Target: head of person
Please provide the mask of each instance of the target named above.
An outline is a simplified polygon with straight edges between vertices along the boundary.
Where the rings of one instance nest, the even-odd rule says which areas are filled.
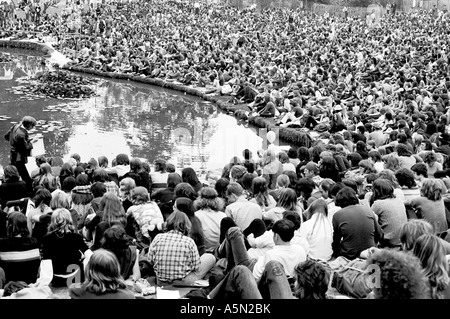
[[[376,173],[376,170],[374,164],[371,160],[365,159],[367,160],[361,160],[358,164],[359,168],[361,173],[364,174]]]
[[[268,185],[267,180],[263,177],[255,177],[252,182],[252,191],[255,196],[256,196],[259,194],[264,194],[268,193]]]
[[[61,191],[56,191],[51,194],[52,198],[50,202],[50,207],[53,211],[59,208],[64,208],[68,210],[70,210],[71,206],[70,204],[68,195],[65,192]]]
[[[289,188],[285,188],[280,190],[279,197],[277,202],[277,206],[285,208],[287,210],[296,211],[297,198],[297,194],[294,189]]]
[[[173,208],[175,212],[175,209],[184,213],[189,217],[195,216],[195,209],[193,203],[194,203],[191,199],[183,197],[180,197],[175,200]]]
[[[166,166],[166,172],[171,173],[175,173],[176,171],[176,167],[175,165],[171,163],[167,163]]]
[[[261,162],[263,166],[267,165],[275,161],[276,159],[276,155],[275,151],[269,149],[264,152],[263,157]]]
[[[278,157],[279,161],[283,164],[288,163],[290,163],[290,161],[289,157],[286,152],[282,152],[284,151],[278,153]]]
[[[312,162],[309,162],[304,166],[303,171],[303,176],[307,178],[311,178],[319,174],[319,167],[316,163]]]
[[[48,232],[56,232],[60,234],[63,234],[74,231],[73,223],[70,211],[67,209],[63,208],[59,208],[59,209],[54,210],[51,216],[51,219],[50,224],[48,227]]]
[[[423,196],[432,201],[437,201],[442,199],[444,193],[446,193],[446,189],[445,185],[443,181],[439,179],[433,179],[435,178],[430,179],[426,178],[423,182],[420,192],[422,197]]]
[[[247,173],[247,169],[244,166],[240,165],[235,165],[231,168],[230,173],[230,180],[236,182],[241,181],[242,177]]]
[[[61,177],[64,176],[74,176],[74,170],[72,166],[69,162],[67,162],[62,165],[59,176]]]
[[[190,199],[194,201],[198,197],[197,193],[194,189],[189,183],[182,182],[178,184],[177,184],[174,190],[174,200],[181,197],[185,197]]]
[[[429,222],[423,219],[411,219],[401,226],[399,234],[402,248],[402,250],[407,251],[412,251],[416,241],[421,235],[428,234],[434,234],[433,225]]]
[[[131,191],[136,187],[136,183],[134,179],[129,177],[127,177],[120,180],[119,185],[121,193],[126,196],[129,195],[131,195]]]
[[[423,163],[416,163],[411,167],[411,171],[413,172],[415,180],[416,179],[423,178],[427,178],[428,176],[428,171],[427,166]]]
[[[35,118],[30,116],[24,116],[22,119],[22,125],[23,125],[25,129],[30,130],[34,128],[36,126],[37,122]]]
[[[92,178],[93,182],[99,182],[104,183],[110,181],[110,178],[108,174],[104,168],[98,168],[94,170],[92,174]]]
[[[131,192],[131,200],[134,206],[135,205],[139,205],[147,203],[150,201],[150,196],[148,191],[145,187],[139,186],[137,187],[135,187]]]
[[[367,261],[367,266],[374,265],[378,269],[379,279],[379,286],[373,289],[374,295],[376,299],[429,299],[429,288],[428,281],[422,269],[419,259],[414,255],[399,251],[388,249],[380,249],[369,257]]]
[[[291,221],[294,225],[294,231],[298,230],[300,228],[301,224],[301,218],[298,212],[297,211],[287,210],[284,212],[283,213],[283,219],[285,219]]]
[[[272,230],[275,244],[286,243],[290,242],[294,236],[295,228],[295,226],[293,222],[287,219],[280,219],[273,224]]]
[[[287,154],[290,160],[291,159],[297,159],[297,150],[295,148],[291,147],[288,151]]]
[[[77,164],[81,163],[81,157],[78,153],[74,153],[70,155],[70,159],[71,158],[75,160]]]
[[[130,161],[129,166],[130,164],[130,171],[135,172],[140,172],[142,168],[142,161],[138,158],[132,158]]]
[[[52,171],[50,164],[46,163],[42,163],[39,168],[39,173],[41,176],[44,175],[51,175],[52,179],[53,178]]]
[[[226,194],[227,204],[230,204],[236,202],[236,200],[244,194],[244,190],[242,186],[239,183],[235,182],[230,182],[227,187],[226,190]]]
[[[425,234],[417,238],[412,251],[414,255],[418,257],[420,261],[425,274],[429,278],[431,291],[431,295],[433,299],[439,298],[439,293],[445,290],[450,281],[448,273],[448,262],[447,262],[444,248],[439,237],[432,234]]]
[[[223,200],[219,199],[217,191],[214,188],[210,187],[203,187],[199,192],[199,198],[197,198],[194,202],[194,207],[198,210],[203,210],[220,211],[222,210],[224,205]]]
[[[376,150],[373,150],[368,153],[369,157],[373,163],[379,162],[383,160],[382,159],[380,152]]]
[[[115,194],[111,192],[106,192],[100,200],[99,211],[103,212],[102,217],[102,221],[104,221],[111,225],[114,221],[126,222],[125,212],[121,201],[119,197]]]
[[[167,184],[168,188],[174,190],[176,186],[180,183],[182,183],[182,179],[180,175],[179,174],[174,172],[175,173],[169,173],[167,181]]]
[[[15,165],[6,165],[4,169],[4,177],[6,182],[16,182],[20,180],[20,175]]]
[[[108,167],[109,161],[107,157],[105,156],[99,156],[98,159],[98,163],[99,167],[103,167],[104,168]]]
[[[437,161],[437,156],[435,152],[431,151],[427,153],[426,153],[424,157],[424,163],[425,163],[430,166],[433,166]]]
[[[23,213],[15,211],[12,212],[7,215],[6,230],[7,238],[22,237],[26,237],[30,236],[29,230],[27,226],[27,217]]]
[[[363,159],[361,155],[358,153],[351,153],[347,155],[347,160],[351,163],[351,167],[353,168],[357,168],[359,164],[359,162]]]
[[[281,189],[283,188],[287,188],[290,184],[290,180],[289,176],[283,173],[284,174],[280,174],[277,178],[277,187]]]
[[[154,166],[155,172],[165,173],[166,171],[166,166],[167,162],[163,159],[157,159],[156,161],[155,159]]]
[[[192,225],[187,215],[181,211],[175,210],[172,214],[170,214],[166,221],[166,225],[167,231],[177,231],[181,233],[186,236],[188,236],[190,232]]]
[[[101,240],[101,248],[106,249],[114,253],[119,260],[120,260],[124,252],[128,249],[129,245],[130,239],[127,235],[125,230],[123,226],[119,224],[115,224],[117,225],[113,225],[104,231],[103,236]]]
[[[353,189],[349,187],[343,187],[336,195],[335,202],[336,206],[343,208],[350,206],[359,204],[359,200],[357,194],[354,189]]]
[[[100,295],[106,293],[115,292],[120,289],[126,289],[126,285],[121,273],[120,264],[115,254],[108,250],[100,248],[94,251],[86,267],[86,272],[85,270],[86,278],[84,284],[85,289],[90,292]]]
[[[247,173],[242,177],[241,184],[243,186],[244,190],[250,193],[254,192],[252,190],[253,180],[258,176],[255,174],[251,173]]]
[[[399,143],[396,148],[396,149],[398,156],[404,156],[408,157],[412,155],[411,151],[410,150],[406,145],[406,144]]]
[[[115,159],[115,164],[118,165],[129,165],[130,163],[129,156],[127,154],[121,153],[117,155]]]
[[[384,169],[388,169],[394,172],[400,168],[401,168],[401,165],[399,157],[395,154],[393,153],[382,156],[382,159],[384,163]]]
[[[190,167],[187,167],[182,170],[182,176],[181,174],[182,180],[183,182],[188,183],[192,186],[195,187],[199,182],[198,176],[197,175],[194,169]]]
[[[394,188],[392,184],[389,180],[385,179],[380,179],[380,178],[375,180],[372,184],[372,191],[373,193],[370,202],[372,205],[376,200],[381,200],[395,198],[394,192]]]
[[[311,203],[308,210],[308,219],[309,219],[315,214],[321,214],[326,217],[328,216],[328,206],[325,200],[321,198],[319,198]]]
[[[299,299],[326,299],[326,291],[327,293],[330,277],[330,275],[322,264],[312,259],[307,259],[307,260],[296,265],[294,269],[294,277],[295,281],[294,290],[294,296]]]
[[[394,188],[398,188],[399,186],[397,179],[396,179],[394,171],[393,171],[389,169],[384,169],[378,174],[378,178],[382,179],[386,179],[390,181],[394,187]]]
[[[33,201],[36,207],[40,205],[45,205],[50,206],[50,202],[52,198],[51,192],[47,189],[45,188],[41,188],[37,190],[34,197],[33,196]]]
[[[410,189],[416,186],[415,177],[414,179],[414,174],[411,169],[405,168],[401,168],[395,172],[395,176],[400,186],[402,187],[404,186]]]
[[[77,185],[76,186],[76,181],[75,177],[71,176],[67,176],[69,177],[64,178],[64,180],[61,186],[61,190],[62,190],[67,193],[71,192]]]
[[[253,155],[251,151],[248,149],[244,149],[242,153],[244,160],[248,161],[249,160],[251,159]]]
[[[341,182],[337,183],[336,183],[331,186],[328,192],[328,198],[335,200],[337,193],[343,188],[347,186]]]
[[[306,162],[310,161],[310,153],[307,147],[303,146],[297,149],[297,158],[302,162]]]
[[[326,178],[322,180],[319,185],[319,191],[321,192],[322,196],[324,199],[328,199],[329,197],[329,190],[330,190],[332,186],[336,184],[333,180],[329,178]]]
[[[47,160],[45,156],[41,155],[39,157],[38,155],[35,159],[36,164],[39,168],[42,164],[47,163]]]
[[[303,200],[308,200],[316,186],[315,182],[310,178],[301,178],[297,180],[295,187],[297,197],[302,197]]]

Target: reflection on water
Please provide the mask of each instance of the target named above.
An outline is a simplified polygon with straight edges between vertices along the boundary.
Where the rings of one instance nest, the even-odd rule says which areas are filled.
[[[0,132],[6,132],[13,123],[21,120],[23,116],[30,115],[36,118],[39,124],[33,132],[42,134],[46,156],[60,156],[66,159],[73,153],[79,153],[83,161],[103,155],[107,156],[111,161],[118,153],[124,153],[147,160],[151,163],[157,158],[163,157],[180,167],[187,166],[212,169],[220,168],[235,155],[241,155],[243,149],[248,148],[256,155],[256,151],[262,146],[262,139],[255,134],[255,129],[247,128],[233,117],[222,113],[214,104],[178,92],[127,81],[115,80],[105,80],[98,84],[98,96],[82,100],[70,99],[62,100],[38,98],[33,99],[15,92],[11,88],[20,85],[20,78],[34,74],[43,69],[42,58],[32,53],[21,51],[3,49],[14,58],[14,62],[0,63]],[[0,164],[5,165],[9,163],[9,145],[2,137],[0,145]]]

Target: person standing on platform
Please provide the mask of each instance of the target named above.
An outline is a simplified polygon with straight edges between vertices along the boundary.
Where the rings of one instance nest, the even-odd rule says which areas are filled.
[[[36,125],[36,119],[30,116],[25,116],[20,123],[13,125],[9,131],[4,135],[5,139],[10,142],[10,163],[16,167],[22,179],[27,185],[28,190],[31,196],[32,186],[32,180],[27,170],[26,165],[28,161],[28,157],[31,156],[31,150],[33,149],[33,145],[34,139],[29,138],[29,131],[33,129]]]

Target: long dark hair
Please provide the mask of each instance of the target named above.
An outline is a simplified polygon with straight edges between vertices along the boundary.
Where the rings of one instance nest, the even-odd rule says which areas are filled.
[[[199,182],[199,180],[196,173],[195,173],[194,169],[190,167],[187,167],[182,170],[182,176],[181,174],[182,180],[182,181],[188,183],[193,187],[195,187]]]
[[[179,198],[175,200],[175,207],[180,211],[186,214],[191,222],[191,228],[189,233],[189,237],[193,239],[196,244],[201,242],[204,238],[203,230],[201,222],[199,218],[195,214],[195,210],[192,199],[186,198]]]
[[[380,200],[392,198],[395,198],[394,191],[394,187],[392,183],[388,180],[386,179],[378,178],[373,182],[373,186],[372,187],[373,193],[370,199],[370,207],[375,201]]]

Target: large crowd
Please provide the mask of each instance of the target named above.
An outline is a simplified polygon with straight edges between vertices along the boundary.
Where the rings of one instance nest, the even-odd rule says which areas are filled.
[[[114,158],[82,159],[76,153],[66,162],[57,157],[36,157],[37,170],[28,173],[25,166],[32,143],[27,132],[36,125],[36,120],[27,116],[4,136],[11,143],[11,165],[4,167],[4,179],[0,187],[1,220],[0,227],[0,279],[6,296],[44,285],[55,287],[67,286],[75,276],[79,282],[69,286],[70,298],[134,298],[143,281],[152,285],[194,287],[206,279],[208,287],[191,289],[186,298],[273,298],[323,299],[336,297],[331,288],[346,296],[362,298],[449,298],[450,211],[449,56],[449,19],[446,10],[399,12],[382,16],[376,25],[364,19],[277,8],[260,12],[211,5],[191,6],[182,2],[130,2],[113,11],[109,5],[79,12],[82,23],[74,31],[87,36],[61,41],[59,49],[71,57],[74,65],[111,72],[132,73],[200,87],[213,87],[216,94],[230,95],[230,102],[246,104],[249,117],[266,117],[279,126],[301,130],[306,136],[298,146],[282,152],[270,147],[253,155],[247,148],[224,164],[221,176],[210,175],[202,182],[192,168],[179,169],[159,159],[152,170],[148,163],[121,153]],[[371,286],[358,276],[370,265],[376,266],[377,284]],[[51,34],[51,17],[33,26]],[[19,35],[12,27],[5,36]],[[360,272],[345,272],[359,267]]]

